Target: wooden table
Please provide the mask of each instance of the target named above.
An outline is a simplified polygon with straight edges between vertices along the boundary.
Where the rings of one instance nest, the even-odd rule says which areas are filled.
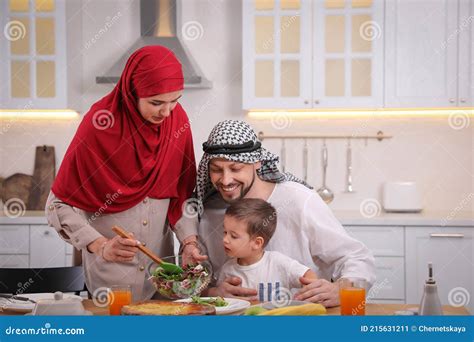
[[[405,310],[409,308],[417,307],[419,304],[366,304],[366,315],[394,315],[395,311]],[[85,309],[91,311],[95,315],[108,315],[108,307],[96,307],[92,301],[88,299],[83,301]],[[455,307],[447,305],[443,306],[444,315],[470,315],[467,309],[463,307]],[[340,315],[340,307],[327,308],[327,315]]]
[[[417,307],[419,304],[366,304],[366,315],[394,315],[395,311],[406,310],[409,308]],[[95,315],[104,316],[109,314],[108,307],[99,307],[94,304],[92,300],[88,299],[83,300],[83,304],[86,310],[91,311]],[[465,307],[455,307],[447,305],[443,306],[444,315],[471,315]],[[327,315],[340,315],[340,307],[327,308]],[[0,316],[5,315],[20,315],[23,313],[5,312],[0,312]]]

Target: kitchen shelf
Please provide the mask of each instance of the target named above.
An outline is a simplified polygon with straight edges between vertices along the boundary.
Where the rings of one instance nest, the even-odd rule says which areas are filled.
[[[379,141],[386,139],[390,139],[394,136],[385,134],[381,131],[379,131],[374,135],[313,135],[309,134],[305,135],[300,134],[296,135],[270,135],[265,134],[261,130],[258,134],[259,141],[263,141],[265,139],[324,139],[322,140],[329,139],[345,139],[343,140],[352,139],[362,139],[366,140],[371,139],[375,139]]]

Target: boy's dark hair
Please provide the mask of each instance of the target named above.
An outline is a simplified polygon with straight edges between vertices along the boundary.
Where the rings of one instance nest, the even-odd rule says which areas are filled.
[[[277,216],[275,208],[272,205],[265,201],[260,199],[244,198],[233,203],[228,207],[225,214],[236,219],[236,220],[243,221],[247,224],[247,231],[251,237],[261,236],[264,240],[263,248],[265,247],[275,232],[277,221]]]

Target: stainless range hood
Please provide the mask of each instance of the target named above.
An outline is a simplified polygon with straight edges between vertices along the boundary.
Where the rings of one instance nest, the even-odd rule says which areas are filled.
[[[212,88],[212,82],[205,78],[198,66],[177,35],[177,26],[178,22],[177,13],[177,0],[140,0],[140,14],[141,36],[126,52],[103,76],[96,76],[96,83],[102,84],[107,83],[117,83],[128,58],[136,50],[144,46],[151,45],[160,45],[165,46],[173,51],[182,64],[184,76],[185,88]]]

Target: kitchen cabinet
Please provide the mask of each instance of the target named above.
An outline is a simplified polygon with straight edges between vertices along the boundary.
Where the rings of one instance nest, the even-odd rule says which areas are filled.
[[[312,26],[311,1],[306,0],[298,1],[255,1],[245,0],[243,4],[243,102],[244,108],[311,108],[312,74],[311,76],[312,64],[311,28]]]
[[[462,107],[466,106],[471,107],[474,105],[474,28],[473,20],[474,16],[474,2],[469,0],[460,0],[459,5],[459,28],[460,26],[459,41],[458,68],[457,72],[458,82],[458,105]]]
[[[0,233],[0,254],[29,254],[29,225],[2,225]]]
[[[0,267],[9,268],[33,268],[56,267],[72,266],[73,262],[73,247],[62,240],[54,229],[44,224],[33,224],[29,225],[17,224],[0,224]]]
[[[383,102],[383,2],[366,0],[340,1],[279,0],[273,1],[257,1],[245,0],[243,6],[243,109],[261,109],[282,108],[301,109],[339,107],[381,107]]]
[[[473,264],[474,260],[474,227],[438,226],[418,226],[346,225],[345,227],[349,234],[365,244],[374,253],[376,272],[376,281],[368,295],[368,301],[375,303],[404,302],[409,303],[419,303],[423,293],[423,287],[428,275],[427,263],[432,262],[434,267],[434,276],[437,281],[439,294],[442,304],[453,305],[449,300],[450,290],[452,301],[456,304],[458,300],[465,300],[465,306],[474,313],[474,302],[468,299],[474,294]]]
[[[313,48],[313,97],[312,108],[367,108],[383,106],[383,58],[384,2],[368,0],[334,0],[330,1],[313,1],[313,17],[312,42]]]
[[[0,267],[5,268],[28,268],[29,266],[29,255],[4,254],[0,254]]]
[[[0,97],[3,109],[62,109],[67,108],[67,96],[66,29],[66,23],[65,0],[45,1],[0,1],[0,25],[3,29],[5,38],[0,45],[0,57],[2,61],[0,68],[0,79],[2,86]]]
[[[62,267],[66,265],[66,244],[58,235],[54,228],[46,226],[32,226],[30,233],[30,268],[55,267]]]
[[[385,3],[385,107],[435,107],[472,106],[472,53],[473,27],[472,22],[473,5],[472,1],[466,0],[455,1],[449,0],[394,0]]]
[[[463,300],[471,313],[474,313],[474,300],[473,255],[474,249],[473,228],[453,227],[442,228],[438,227],[413,227],[406,230],[406,283],[407,303],[418,303],[421,299],[425,282],[428,276],[428,263],[433,262],[434,275],[438,286],[438,293],[442,304],[450,304],[450,299],[456,303]]]
[[[375,260],[376,281],[367,295],[368,302],[400,301],[405,302],[405,280],[404,227],[395,226],[393,227],[368,226],[344,226],[351,236],[365,244],[373,253]]]

